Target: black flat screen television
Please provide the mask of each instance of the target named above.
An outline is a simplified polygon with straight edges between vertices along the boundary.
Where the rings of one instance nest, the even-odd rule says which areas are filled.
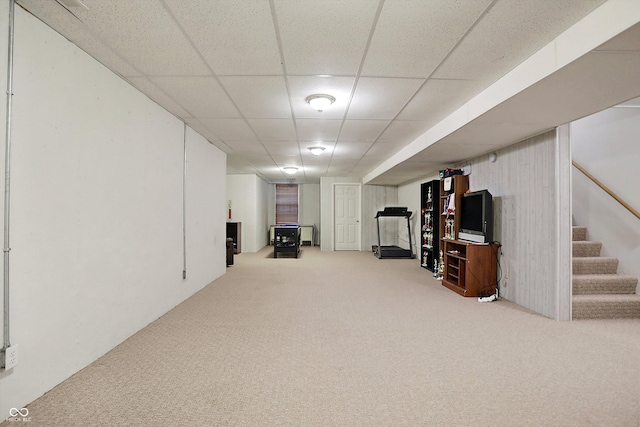
[[[463,194],[461,201],[460,213],[461,217],[460,228],[458,235],[458,239],[479,243],[489,243],[493,242],[493,203],[491,194],[487,189]]]

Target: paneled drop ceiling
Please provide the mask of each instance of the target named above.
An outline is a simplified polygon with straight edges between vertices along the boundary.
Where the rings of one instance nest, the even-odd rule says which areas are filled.
[[[440,135],[437,130],[472,100],[603,4],[606,0],[143,0],[17,0],[19,4],[186,123],[227,154],[227,172],[256,174],[268,182],[317,183],[322,176],[360,177],[371,184],[402,184],[477,155],[485,154],[558,125],[640,95],[640,26],[636,25],[604,47],[531,84]],[[314,110],[304,101],[308,95],[327,92],[337,101],[322,113]],[[327,149],[317,158],[307,148],[320,145]],[[282,171],[284,166],[297,166],[299,172],[291,177]]]

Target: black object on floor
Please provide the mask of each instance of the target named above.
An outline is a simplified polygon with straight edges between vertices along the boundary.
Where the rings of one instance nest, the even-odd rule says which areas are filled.
[[[387,258],[414,258],[412,247],[411,234],[410,219],[412,212],[408,211],[407,207],[385,207],[384,211],[378,211],[375,217],[377,221],[378,241],[378,245],[372,247],[375,256],[380,259]],[[407,221],[407,225],[409,245],[409,249],[405,249],[395,245],[381,245],[380,230],[380,217],[404,217]]]

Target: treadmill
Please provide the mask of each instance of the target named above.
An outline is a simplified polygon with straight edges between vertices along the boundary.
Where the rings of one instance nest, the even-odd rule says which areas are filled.
[[[375,217],[377,221],[378,241],[378,245],[371,246],[375,256],[380,259],[387,258],[391,259],[410,258],[414,258],[412,247],[410,222],[410,218],[413,212],[407,210],[407,207],[385,207],[383,211],[378,211]],[[407,221],[407,225],[409,242],[409,249],[405,249],[395,245],[389,245],[385,246],[381,245],[380,236],[380,219],[385,217],[405,217]]]

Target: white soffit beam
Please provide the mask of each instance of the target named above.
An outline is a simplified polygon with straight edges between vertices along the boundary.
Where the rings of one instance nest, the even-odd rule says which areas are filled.
[[[407,160],[459,129],[503,102],[537,83],[593,50],[607,41],[640,22],[640,0],[610,0],[585,17],[500,79],[444,119],[403,148],[364,177],[363,184],[370,182],[399,164]]]

